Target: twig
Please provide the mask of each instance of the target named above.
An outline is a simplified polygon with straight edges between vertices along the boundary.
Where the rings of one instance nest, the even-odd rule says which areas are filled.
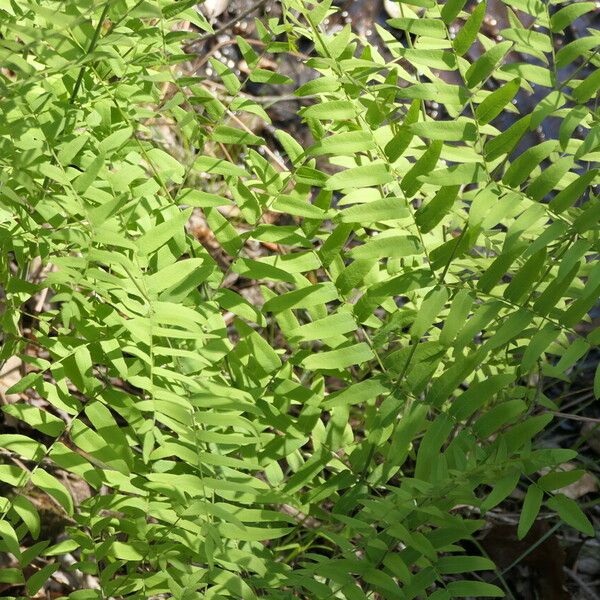
[[[287,167],[281,158],[278,157],[268,146],[264,146],[264,151],[276,162],[283,172],[287,171]],[[248,133],[254,135],[251,129],[229,109],[227,109],[227,113],[229,117],[239,125],[242,129]]]
[[[46,300],[49,292],[49,288],[44,288],[41,292],[37,300],[34,310],[35,313],[39,313],[42,312],[43,307]]]
[[[576,421],[587,422],[595,424],[600,424],[600,418],[587,417],[575,414],[559,412],[560,411],[547,411],[554,415],[554,416]]]
[[[298,509],[288,504],[284,504],[280,506],[281,512],[288,515],[293,517],[298,521],[298,525],[304,525],[308,528],[312,529],[316,529],[322,526],[322,524],[319,520],[304,513]]]

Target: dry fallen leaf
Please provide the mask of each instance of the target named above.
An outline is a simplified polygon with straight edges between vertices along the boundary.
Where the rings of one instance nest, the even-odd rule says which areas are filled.
[[[565,487],[557,490],[572,499],[577,499],[589,493],[598,492],[598,481],[594,476],[586,472],[579,480]]]
[[[22,377],[21,373],[22,363],[21,359],[15,356],[13,356],[8,358],[0,368],[0,404],[10,404],[19,401],[19,394],[6,394],[6,391],[11,387],[20,381]]]
[[[0,406],[8,404],[12,404],[17,402],[21,399],[19,394],[6,394],[6,391],[21,380],[22,376],[22,370],[23,364],[21,359],[15,356],[10,356],[0,368]],[[5,413],[3,419],[5,426],[14,428],[18,427],[18,420],[14,417]]]

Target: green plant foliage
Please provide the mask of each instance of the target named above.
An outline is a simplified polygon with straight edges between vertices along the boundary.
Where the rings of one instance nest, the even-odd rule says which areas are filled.
[[[557,407],[539,385],[543,377],[563,379],[600,337],[579,327],[598,298],[600,281],[596,163],[600,154],[597,30],[554,53],[555,40],[595,3],[506,1],[512,24],[495,43],[480,33],[486,3],[467,14],[464,1],[397,3],[402,16],[377,31],[387,50],[386,55],[347,28],[328,33],[323,23],[333,10],[330,1],[283,0],[281,16],[259,23],[260,47],[237,40],[250,72],[241,78],[213,56],[216,87],[186,73],[182,45],[199,34],[172,27],[184,19],[210,35],[210,26],[189,1],[0,1],[1,112],[0,216],[3,360],[19,355],[29,374],[8,391],[22,399],[2,407],[20,431],[0,436],[0,481],[12,491],[0,500],[0,549],[14,555],[15,565],[0,576],[34,595],[71,552],[76,568],[98,580],[100,588],[74,591],[69,598],[273,598],[414,599],[502,596],[497,585],[471,579],[471,571],[495,569],[489,559],[469,557],[464,545],[483,526],[485,514],[520,486],[527,490],[518,534],[524,537],[541,509],[590,536],[593,527],[578,505],[558,491],[566,483],[557,468],[577,452],[536,446],[535,436],[549,424]],[[263,53],[296,53],[299,39],[311,41],[314,79],[296,91],[304,106],[298,113],[315,140],[307,149],[282,130],[268,140],[245,127],[243,115],[270,122],[261,102],[244,93],[248,81],[288,86],[288,77],[262,67]],[[30,493],[43,496],[65,522],[66,536],[52,542]],[[194,210],[201,211],[224,260],[220,262],[185,228]],[[259,284],[264,304],[249,300],[228,285],[231,274]],[[75,500],[64,473],[86,482],[92,495]],[[520,113],[516,96],[535,93],[539,99],[533,112]],[[559,134],[527,143],[550,122]],[[247,250],[256,242],[275,249],[258,258]],[[35,308],[39,294],[47,294],[50,310]],[[268,212],[285,216],[274,224],[264,218]],[[504,115],[515,115],[513,126],[502,127]],[[165,121],[174,136],[161,135]]]

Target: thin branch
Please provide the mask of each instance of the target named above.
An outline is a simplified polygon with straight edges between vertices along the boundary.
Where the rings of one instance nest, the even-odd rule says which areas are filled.
[[[554,415],[554,416],[576,421],[587,422],[595,424],[600,424],[600,418],[587,417],[575,414],[559,412],[560,411],[547,411]]]

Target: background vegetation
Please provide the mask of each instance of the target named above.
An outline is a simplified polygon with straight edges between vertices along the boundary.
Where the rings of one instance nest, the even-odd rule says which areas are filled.
[[[597,300],[600,287],[597,190],[600,143],[598,31],[592,25],[596,3],[534,0],[386,2],[387,22],[367,4],[333,7],[331,0],[231,3],[160,0],[0,0],[0,210],[3,421],[0,426],[0,588],[4,596],[33,598],[384,599],[485,597],[592,598],[594,582],[575,562],[598,547],[597,443]],[[530,568],[526,586],[514,572]]]

